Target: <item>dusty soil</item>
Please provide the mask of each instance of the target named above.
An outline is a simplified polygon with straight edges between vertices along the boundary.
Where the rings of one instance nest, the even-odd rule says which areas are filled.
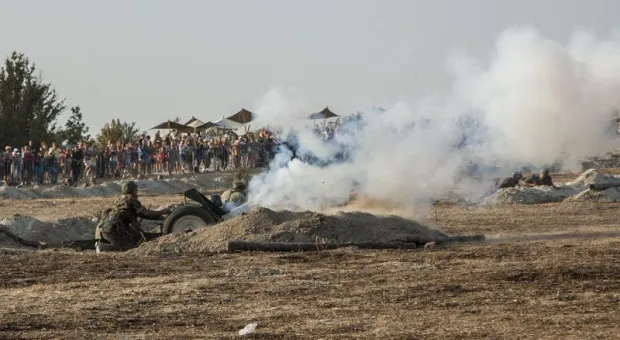
[[[112,197],[120,195],[122,183],[130,179],[103,182],[93,185],[82,184],[74,187],[64,185],[24,187],[20,187],[0,186],[0,198],[9,199],[49,199],[72,198]],[[153,195],[176,194],[180,194],[189,189],[194,188],[203,191],[219,191],[224,188],[230,188],[234,175],[231,171],[225,173],[207,173],[191,175],[177,175],[159,178],[155,177],[146,179],[133,179],[140,189],[142,194],[148,196]]]
[[[224,339],[237,338],[237,331],[253,321],[259,324],[253,338],[268,339],[375,339],[379,338],[402,339],[573,339],[614,338],[620,330],[617,307],[620,302],[620,242],[609,240],[567,240],[550,242],[491,244],[425,252],[421,251],[359,251],[351,250],[296,254],[256,254],[155,258],[84,254],[38,253],[27,255],[4,255],[0,295],[0,338],[46,338],[83,339],[98,334],[98,338],[202,338]]]
[[[259,324],[251,338],[279,339],[612,339],[620,333],[620,242],[620,203],[563,202],[538,205],[461,206],[450,204],[436,205],[428,215],[418,217],[449,234],[485,233],[490,236],[488,242],[429,250],[379,251],[348,249],[310,253],[261,253],[176,255],[103,254],[44,251],[31,252],[7,251],[0,253],[0,338],[48,338],[79,339],[92,337],[121,339],[130,338],[166,339],[175,338],[226,339],[239,337],[237,332],[250,322]],[[80,216],[101,206],[107,199],[91,198],[82,200],[1,201],[0,214],[7,215],[17,212],[44,220]],[[180,196],[144,197],[144,202],[155,206],[180,200]]]
[[[265,208],[257,207],[245,214],[223,222],[211,227],[182,234],[170,234],[146,243],[130,251],[140,254],[146,255],[165,252],[204,253],[227,251],[229,240],[240,240],[266,242],[320,244],[327,243],[354,243],[377,242],[389,243],[402,242],[408,238],[419,237],[425,243],[447,235],[411,220],[395,216],[377,216],[372,214],[360,212],[341,212],[331,215],[326,215],[309,211],[305,212],[275,211]]]
[[[0,220],[7,218],[15,214],[20,214],[30,216],[43,221],[51,221],[60,219],[73,217],[94,216],[96,212],[107,207],[118,198],[116,197],[94,197],[92,198],[73,198],[51,199],[19,200],[0,200]],[[167,204],[181,203],[184,199],[182,195],[163,195],[161,196],[155,196],[141,197],[140,200],[145,206],[149,206],[154,209]]]

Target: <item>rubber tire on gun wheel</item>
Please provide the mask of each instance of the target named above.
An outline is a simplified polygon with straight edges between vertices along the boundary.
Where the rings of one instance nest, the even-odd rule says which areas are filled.
[[[162,231],[164,235],[172,233],[175,225],[178,220],[183,217],[188,216],[194,216],[198,217],[208,225],[212,225],[218,222],[211,216],[209,212],[205,210],[201,207],[189,206],[184,206],[174,210],[166,219],[163,226]]]

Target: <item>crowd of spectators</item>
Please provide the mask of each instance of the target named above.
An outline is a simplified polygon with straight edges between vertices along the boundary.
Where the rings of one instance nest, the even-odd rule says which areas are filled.
[[[328,140],[332,140],[338,131],[340,126],[337,121],[335,122],[330,122],[323,124],[315,124],[314,129],[314,133],[320,136],[325,140],[328,141]]]
[[[142,135],[133,142],[111,141],[105,146],[85,141],[72,145],[62,145],[42,143],[36,148],[31,141],[26,147],[14,148],[8,145],[0,155],[0,178],[5,185],[64,183],[70,185],[91,179],[124,178],[140,175],[175,174],[230,170],[241,167],[257,168],[266,167],[275,155],[277,142],[272,134],[263,129],[258,131],[238,136],[232,133],[222,133],[214,136],[195,134],[168,134],[164,136],[157,134],[153,137]]]

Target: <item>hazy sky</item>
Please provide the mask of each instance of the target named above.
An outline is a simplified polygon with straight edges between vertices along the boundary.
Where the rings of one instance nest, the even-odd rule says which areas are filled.
[[[319,110],[328,104],[335,112],[345,114],[375,105],[391,105],[400,100],[410,100],[449,89],[452,79],[446,71],[446,60],[456,48],[488,59],[498,34],[511,25],[535,24],[545,36],[564,43],[576,27],[587,27],[604,37],[619,25],[620,1],[570,0],[328,0],[299,1],[293,0],[103,0],[0,0],[0,53],[4,57],[14,50],[27,54],[43,71],[45,79],[53,83],[61,97],[66,97],[68,105],[81,105],[86,122],[96,130],[113,117],[136,121],[142,129],[149,128],[160,121],[179,116],[185,121],[193,115],[203,120],[214,120],[223,115],[230,115],[243,107],[250,108],[274,86],[294,89]]]

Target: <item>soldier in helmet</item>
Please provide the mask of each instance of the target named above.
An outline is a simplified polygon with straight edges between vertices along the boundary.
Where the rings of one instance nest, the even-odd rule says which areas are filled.
[[[158,220],[171,213],[170,209],[165,209],[157,211],[150,210],[144,207],[138,199],[138,187],[136,183],[132,181],[127,181],[122,186],[122,196],[116,201],[102,221],[96,233],[96,237],[99,241],[102,239],[110,243],[109,250],[117,250],[124,251],[138,246],[140,242],[147,238],[148,234],[141,231],[138,224],[138,217],[153,220]],[[101,243],[98,241],[98,251]]]
[[[545,169],[541,170],[539,174],[532,174],[529,178],[525,180],[526,186],[550,186],[555,188],[555,186],[551,177],[549,173],[549,169],[545,168]]]
[[[540,174],[541,181],[541,185],[555,187],[551,176],[550,175],[549,170],[550,169],[546,168],[542,170]]]
[[[237,207],[247,202],[247,198],[245,193],[246,189],[246,185],[244,181],[240,180],[233,181],[233,188],[224,192],[221,197],[221,201],[224,206],[229,207]]]

